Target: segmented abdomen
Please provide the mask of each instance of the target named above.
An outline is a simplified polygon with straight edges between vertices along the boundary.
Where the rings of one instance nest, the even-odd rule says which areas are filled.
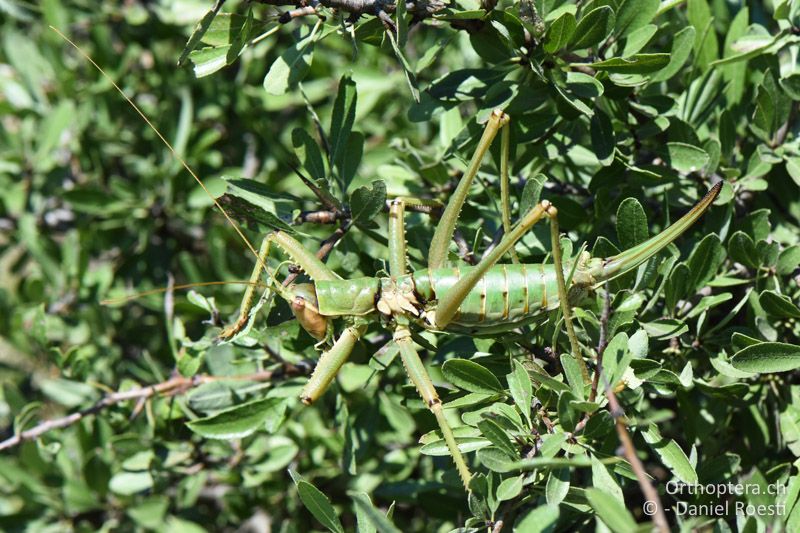
[[[543,311],[558,308],[559,300],[554,264],[501,264],[490,268],[486,274],[470,292],[462,303],[452,323],[458,326],[481,329],[507,325],[508,329]],[[441,299],[461,277],[474,267],[444,268],[418,271],[413,274],[416,291],[426,301]]]

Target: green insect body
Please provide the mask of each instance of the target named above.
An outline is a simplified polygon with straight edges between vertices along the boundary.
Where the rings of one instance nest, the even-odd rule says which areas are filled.
[[[572,321],[572,306],[579,303],[582,296],[599,285],[642,264],[672,242],[700,218],[720,193],[722,182],[718,183],[685,215],[662,232],[646,241],[610,258],[592,258],[586,251],[571,261],[562,259],[556,208],[547,200],[541,201],[511,227],[507,199],[502,202],[504,235],[500,242],[474,266],[449,267],[448,249],[459,213],[480,163],[495,135],[502,129],[501,164],[501,183],[507,191],[508,116],[498,110],[491,117],[470,165],[450,199],[432,239],[427,268],[408,273],[405,245],[404,208],[419,199],[398,198],[390,203],[388,235],[389,276],[342,279],[286,232],[277,231],[265,236],[241,309],[239,320],[220,334],[222,340],[233,339],[248,322],[257,284],[263,271],[269,272],[270,289],[286,300],[303,328],[327,346],[300,396],[303,403],[311,404],[324,394],[370,323],[378,321],[393,333],[391,343],[395,344],[408,375],[423,400],[435,416],[465,487],[469,488],[471,473],[444,414],[442,404],[412,341],[411,332],[416,328],[444,332],[458,332],[476,336],[500,334],[534,322],[553,310],[560,308],[571,351],[585,382],[589,383],[589,374]],[[545,218],[549,220],[552,246],[552,264],[519,264],[513,247],[536,223]],[[273,242],[310,277],[313,282],[283,287],[265,265]],[[333,318],[343,319],[345,328],[334,341]],[[499,262],[507,253],[515,263],[505,265]]]
[[[344,280],[292,237],[278,230],[266,236],[258,252],[204,184],[144,114],[88,55],[58,32],[101,72],[148,124],[214,202],[257,260],[242,301],[238,320],[218,334],[221,342],[231,342],[246,328],[263,272],[268,272],[268,290],[287,300],[296,318],[309,334],[327,345],[300,396],[303,403],[314,403],[327,389],[369,325],[377,316],[390,333],[410,380],[435,418],[465,488],[469,491],[472,474],[456,440],[434,386],[412,340],[412,330],[417,327],[435,331],[458,331],[473,334],[493,334],[512,330],[560,307],[570,347],[569,355],[575,359],[587,384],[589,375],[572,322],[571,307],[584,292],[643,263],[679,236],[705,212],[719,193],[722,185],[718,182],[692,210],[660,234],[609,259],[596,259],[582,253],[575,265],[562,260],[556,208],[545,199],[527,212],[515,225],[511,224],[508,175],[510,145],[509,116],[497,109],[490,116],[473,157],[446,206],[431,240],[427,268],[411,273],[407,271],[404,219],[405,205],[431,205],[428,199],[396,198],[389,207],[388,246],[389,277]],[[504,237],[476,266],[451,268],[448,264],[449,245],[471,185],[496,134],[501,133],[500,166],[501,211]],[[513,247],[538,221],[549,219],[553,264],[520,265]],[[313,282],[282,286],[268,268],[267,261],[272,243],[277,245]],[[333,320],[341,316],[346,325],[334,342]],[[515,264],[499,264],[507,253]]]
[[[443,330],[474,335],[492,335],[513,330],[520,326],[534,322],[560,306],[558,283],[554,263],[524,264],[497,264],[490,267],[463,299],[450,323]],[[390,277],[322,280],[303,287],[314,287],[318,313],[325,317],[353,317],[379,313],[389,316],[405,315],[411,322],[425,329],[438,331],[433,316],[438,300],[444,297],[457,282],[477,268],[473,266],[460,266],[451,268],[423,269],[395,278]],[[721,187],[721,183],[716,186],[690,211],[674,224],[658,235],[616,256],[605,259],[592,258],[584,252],[575,265],[569,261],[563,264],[565,278],[570,280],[568,287],[570,304],[575,305],[585,293],[608,280],[636,268],[663,249],[689,227],[715,199]]]

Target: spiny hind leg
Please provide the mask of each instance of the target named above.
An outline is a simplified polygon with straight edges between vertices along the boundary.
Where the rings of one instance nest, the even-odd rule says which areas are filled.
[[[450,199],[434,234],[429,251],[428,268],[433,269],[444,266],[447,258],[449,244],[452,239],[460,212],[465,202],[471,184],[478,171],[482,161],[492,142],[501,129],[508,129],[509,116],[500,110],[495,110],[491,115],[467,169]],[[505,148],[508,148],[508,139],[506,139]],[[507,173],[507,163],[505,167]],[[504,156],[507,162],[507,156]]]
[[[452,430],[444,414],[441,401],[412,341],[408,321],[403,315],[397,317],[393,339],[399,350],[406,372],[426,405],[434,415],[455,463],[465,489],[469,490],[469,483],[471,475],[464,458],[457,446]],[[411,199],[399,198],[392,201],[390,205],[388,230],[390,275],[395,279],[406,274],[406,266],[404,214],[406,204]]]
[[[589,383],[589,377],[588,370],[582,356],[579,343],[574,328],[572,316],[572,308],[568,298],[568,293],[564,273],[562,250],[560,243],[560,234],[557,213],[557,209],[550,204],[547,215],[550,220],[550,227],[553,261],[554,261],[559,298],[560,305],[570,345],[572,356],[578,364],[585,382]]]
[[[435,324],[438,329],[443,329],[450,323],[466,297],[490,268],[496,264],[522,237],[530,229],[540,220],[549,215],[550,211],[556,209],[546,200],[538,204],[525,215],[511,231],[505,234],[498,245],[490,252],[473,268],[456,282],[438,301],[435,316]]]
[[[436,328],[444,329],[451,321],[469,293],[492,266],[496,264],[504,254],[511,250],[516,243],[540,220],[546,217],[550,219],[552,248],[558,288],[560,306],[563,314],[573,357],[578,361],[584,379],[588,381],[588,371],[582,358],[572,320],[572,310],[568,300],[568,294],[564,274],[557,210],[549,201],[543,200],[526,214],[512,230],[506,234],[496,248],[488,254],[471,270],[460,279],[438,302],[435,317]]]
[[[295,263],[313,279],[318,280],[326,280],[339,279],[338,275],[331,270],[320,260],[295,239],[285,232],[277,231],[267,234],[262,241],[251,277],[240,307],[239,317],[236,322],[227,327],[220,333],[218,338],[222,340],[230,339],[241,331],[248,324],[249,316],[255,300],[256,291],[260,286],[259,281],[264,272],[271,276],[267,264],[270,248],[273,242],[279,246],[289,257]],[[281,291],[280,287],[270,280],[274,290]]]

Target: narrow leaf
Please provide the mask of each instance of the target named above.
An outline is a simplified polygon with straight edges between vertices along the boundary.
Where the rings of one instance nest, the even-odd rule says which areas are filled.
[[[613,496],[597,488],[590,488],[586,490],[586,496],[592,508],[605,525],[615,533],[628,533],[636,530],[636,524],[632,516],[622,504]]]
[[[479,364],[469,360],[463,359],[452,359],[445,362],[442,367],[442,372],[445,378],[448,381],[459,388],[470,392],[487,393],[498,393],[504,390],[496,376],[487,369]]]
[[[304,505],[320,523],[324,525],[330,531],[334,533],[344,533],[344,529],[335,510],[327,497],[312,484],[303,480],[298,480],[296,485],[300,498]]]
[[[756,373],[767,373],[791,371],[800,368],[800,346],[792,344],[776,342],[764,342],[759,344],[748,346],[734,354],[730,362],[733,367],[742,371]]]
[[[608,36],[614,28],[615,20],[614,11],[608,6],[601,6],[585,14],[578,23],[573,35],[571,44],[571,48],[577,50],[588,48],[595,45],[600,42]]]
[[[201,418],[187,423],[188,427],[193,431],[206,438],[215,439],[241,439],[264,427],[268,420],[272,418],[282,418],[286,407],[286,399],[280,398],[265,398],[246,403],[220,412],[214,415],[205,418]]]

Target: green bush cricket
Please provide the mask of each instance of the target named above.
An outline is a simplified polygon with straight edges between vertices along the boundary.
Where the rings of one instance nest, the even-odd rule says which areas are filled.
[[[412,332],[418,329],[474,335],[496,335],[532,323],[549,312],[561,309],[573,356],[588,382],[588,373],[572,323],[572,308],[586,292],[644,263],[677,238],[702,216],[719,194],[723,182],[718,182],[689,212],[658,235],[611,258],[593,258],[585,251],[572,260],[562,258],[557,209],[545,199],[511,225],[508,190],[509,118],[501,109],[492,113],[470,163],[446,207],[431,240],[427,268],[409,274],[406,260],[404,217],[406,206],[421,202],[413,198],[396,198],[390,202],[388,232],[389,276],[342,279],[292,236],[278,230],[267,235],[257,252],[216,199],[132,101],[114,85],[206,191],[257,259],[241,305],[239,320],[220,334],[220,340],[232,340],[247,325],[262,275],[268,273],[267,290],[285,299],[303,328],[327,347],[301,394],[302,403],[311,404],[324,393],[371,322],[379,321],[389,329],[407,372],[422,399],[434,415],[466,489],[472,476],[443,412],[442,404],[412,340]],[[501,204],[504,235],[497,246],[475,266],[448,266],[448,252],[460,211],[485,155],[497,134],[501,133]],[[513,249],[515,245],[540,219],[549,218],[553,262],[527,265],[519,262]],[[310,277],[311,283],[280,285],[266,263],[273,243]],[[345,329],[336,337],[332,327],[335,318],[345,321]],[[62,35],[73,46],[114,83],[90,57]],[[498,263],[506,253],[512,255],[512,264]]]

